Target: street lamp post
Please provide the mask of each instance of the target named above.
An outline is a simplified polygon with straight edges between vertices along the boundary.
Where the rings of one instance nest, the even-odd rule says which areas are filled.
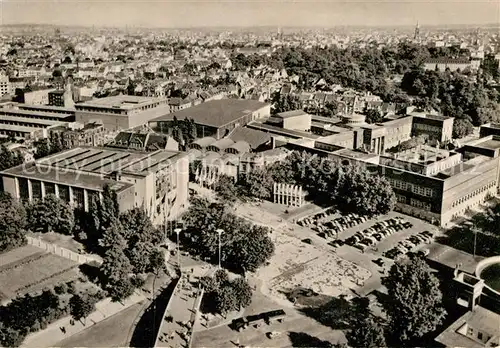
[[[473,229],[474,235],[474,240],[473,255],[474,260],[476,257],[476,252],[477,236],[477,228],[474,227]]]
[[[221,268],[221,236],[224,231],[221,229],[217,229],[216,231],[218,234],[218,266],[220,270]]]
[[[180,248],[179,235],[182,230],[181,228],[177,228],[173,230],[176,234],[177,236],[177,251],[178,263],[179,271],[181,271],[180,254]]]

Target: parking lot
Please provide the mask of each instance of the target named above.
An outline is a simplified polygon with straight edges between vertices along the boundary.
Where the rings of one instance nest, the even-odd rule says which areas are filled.
[[[332,209],[327,210],[298,221],[298,224],[311,229],[324,239],[332,248],[346,248],[353,249],[357,252],[371,254],[378,256],[388,256],[393,259],[407,252],[414,252],[424,249],[426,245],[432,243],[432,235],[437,231],[436,227],[417,219],[399,213],[393,212],[371,220],[355,214],[342,215]],[[399,254],[390,250],[396,248],[400,250]]]

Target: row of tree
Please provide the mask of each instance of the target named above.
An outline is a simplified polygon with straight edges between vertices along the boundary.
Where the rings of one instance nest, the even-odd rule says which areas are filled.
[[[53,231],[65,234],[74,234],[77,240],[83,243],[87,249],[102,256],[104,261],[100,268],[99,282],[114,300],[120,300],[129,296],[137,286],[141,285],[141,280],[146,273],[153,273],[157,275],[164,270],[165,262],[164,253],[157,246],[162,242],[164,237],[162,232],[153,226],[149,218],[142,209],[136,208],[120,214],[115,193],[107,185],[104,189],[102,201],[92,195],[90,211],[86,212],[73,208],[66,202],[53,195],[48,195],[42,200],[36,200],[24,206],[7,194],[1,194],[0,199],[0,252],[4,252],[26,243],[25,236],[28,229],[34,232],[48,232]]]
[[[20,345],[28,334],[46,328],[47,325],[65,316],[69,313],[69,307],[63,304],[59,296],[52,290],[44,290],[40,295],[34,295],[27,294],[21,297],[14,298],[7,306],[0,306],[0,345],[7,347],[15,347]]]
[[[216,229],[224,230],[220,237],[221,247],[221,263],[225,268],[230,269],[238,273],[249,271],[253,272],[268,261],[275,251],[274,245],[269,236],[271,232],[269,228],[252,224],[246,220],[235,215],[230,207],[222,203],[212,203],[203,198],[195,197],[191,202],[189,210],[183,215],[184,231],[181,241],[182,246],[189,250],[192,255],[197,255],[209,260],[214,263],[218,263],[219,236]]]
[[[120,214],[116,194],[107,185],[103,192],[102,200],[96,197],[91,198],[89,213],[81,212],[76,234],[89,250],[97,253],[103,257],[103,262],[99,269],[100,273],[99,281],[101,286],[107,290],[112,300],[119,301],[126,298],[132,294],[135,288],[142,285],[145,274],[150,273],[158,275],[165,270],[165,257],[163,251],[158,247],[163,240],[163,233],[154,227],[143,209],[135,208]]]
[[[476,82],[465,75],[455,72],[426,71],[422,69],[413,69],[405,74],[401,83],[401,89],[409,95],[417,98],[417,104],[425,109],[434,108],[441,112],[446,116],[454,117],[458,120],[465,120],[476,126],[489,122],[498,122],[498,107],[497,103],[500,102],[500,93],[484,84],[481,80]],[[461,123],[457,123],[456,127],[463,126]]]
[[[258,169],[244,175],[238,183],[240,187],[239,191],[250,197],[255,197],[263,199],[270,199],[274,182],[301,185],[308,193],[310,199],[318,203],[338,206],[342,210],[370,216],[387,213],[393,209],[396,201],[394,193],[388,181],[383,177],[372,173],[365,167],[356,163],[343,163],[339,160],[322,157],[304,152],[294,151],[282,161],[277,162],[263,169]],[[220,187],[219,191],[228,191],[227,187],[223,188],[222,184],[215,187]],[[223,194],[229,196],[230,192]]]

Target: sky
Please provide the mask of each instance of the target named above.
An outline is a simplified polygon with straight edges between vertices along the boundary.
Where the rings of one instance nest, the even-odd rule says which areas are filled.
[[[361,1],[319,0],[207,0],[81,0],[0,0],[0,24],[43,24],[89,26],[109,26],[114,27],[131,26],[171,28],[203,27],[298,26],[314,26],[327,27],[348,25],[387,26],[415,25],[417,21],[422,25],[432,25],[485,24],[500,23],[500,1],[492,0],[368,0]]]

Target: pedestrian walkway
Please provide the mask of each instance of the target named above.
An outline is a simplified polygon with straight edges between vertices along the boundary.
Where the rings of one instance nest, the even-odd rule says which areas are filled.
[[[158,339],[154,347],[188,347],[197,310],[196,306],[198,303],[197,299],[200,294],[200,289],[197,283],[200,278],[206,275],[211,271],[211,267],[207,265],[197,266],[189,268],[182,268],[183,274],[168,306],[164,317],[172,316],[172,322],[168,322],[164,319],[159,330]]]
[[[96,304],[96,311],[89,315],[84,321],[86,325],[79,321],[75,321],[69,316],[63,318],[47,326],[47,328],[41,331],[28,335],[21,347],[26,348],[37,348],[52,347],[57,345],[57,343],[73,335],[78,333],[103,320],[110,317],[131,306],[146,299],[146,298],[141,292],[136,290],[133,295],[122,302],[113,302],[108,298],[101,301]],[[74,325],[70,324],[74,321]]]

